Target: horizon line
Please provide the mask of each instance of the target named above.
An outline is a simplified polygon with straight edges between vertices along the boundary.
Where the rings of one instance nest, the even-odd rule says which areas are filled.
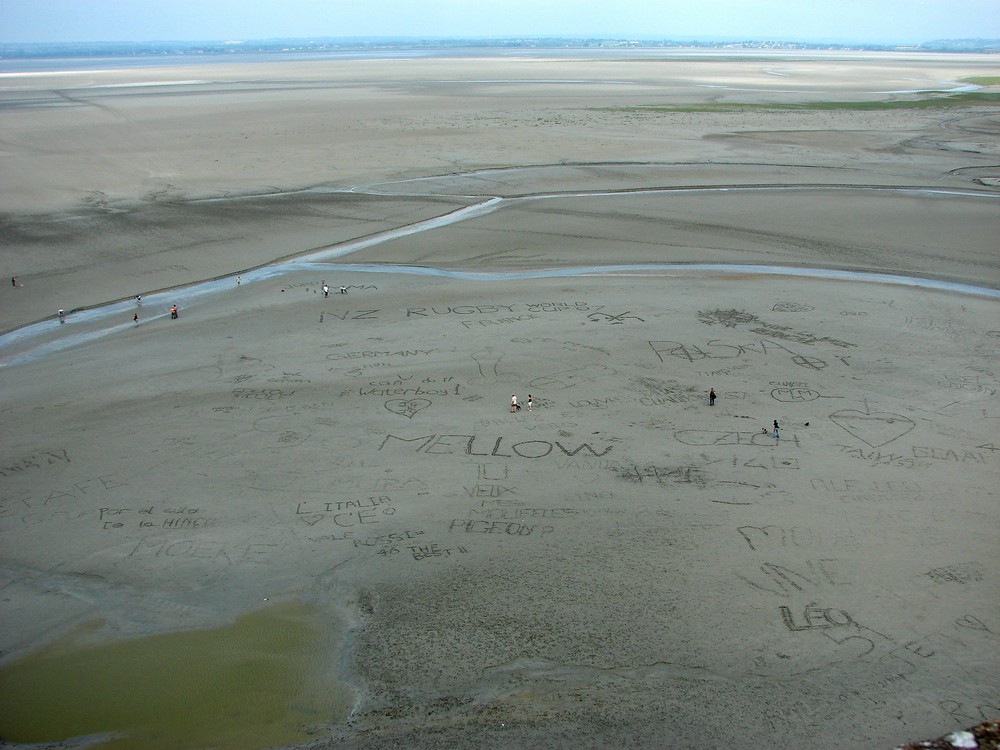
[[[685,35],[677,37],[660,36],[654,37],[542,34],[532,35],[481,36],[477,35],[369,35],[336,36],[279,36],[275,37],[179,39],[69,39],[54,41],[0,41],[0,47],[55,47],[73,45],[216,45],[236,49],[244,45],[290,43],[313,45],[333,43],[349,43],[363,46],[381,43],[395,43],[413,45],[455,44],[470,42],[492,46],[546,42],[574,43],[580,45],[611,44],[636,47],[653,46],[776,44],[895,47],[919,47],[928,45],[976,43],[983,46],[1000,47],[1000,39],[989,37],[938,38],[919,41],[911,40],[869,40],[834,38],[779,37],[701,37]]]

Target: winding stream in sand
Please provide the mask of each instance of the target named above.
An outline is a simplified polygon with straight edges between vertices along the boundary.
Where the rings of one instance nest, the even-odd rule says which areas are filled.
[[[518,271],[476,272],[420,266],[381,264],[334,264],[329,261],[399,238],[477,218],[518,202],[678,192],[739,192],[833,190],[870,191],[1000,200],[1000,195],[952,189],[819,185],[773,185],[753,186],[644,188],[615,191],[559,192],[507,198],[492,197],[452,212],[361,238],[336,244],[239,273],[244,284],[276,279],[294,272],[309,270],[422,275],[481,282],[602,275],[651,275],[716,274],[775,275],[898,285],[1000,299],[1000,290],[932,279],[883,273],[787,266],[714,263],[669,263],[592,265]],[[0,367],[26,362],[131,328],[126,315],[135,309],[134,299],[130,298],[71,312],[63,326],[53,319],[45,319],[0,335]],[[237,273],[144,295],[143,322],[166,317],[171,303],[184,309],[197,300],[233,288]],[[348,191],[357,194],[386,194],[369,190],[356,189]]]

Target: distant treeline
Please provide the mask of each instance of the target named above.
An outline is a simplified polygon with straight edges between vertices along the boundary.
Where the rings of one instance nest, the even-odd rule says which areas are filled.
[[[824,43],[770,40],[705,41],[657,40],[634,40],[583,38],[442,39],[404,38],[322,38],[318,39],[281,39],[189,42],[185,41],[42,43],[0,44],[0,57],[11,59],[40,58],[123,57],[190,55],[230,55],[280,53],[321,53],[423,50],[428,51],[494,50],[599,49],[627,50],[640,49],[700,48],[726,50],[809,50],[910,51],[1000,53],[1000,39],[937,40],[911,45]]]

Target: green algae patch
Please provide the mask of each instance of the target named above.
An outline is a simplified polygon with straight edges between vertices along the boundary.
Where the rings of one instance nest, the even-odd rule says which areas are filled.
[[[334,677],[340,637],[316,608],[289,602],[250,613],[221,628],[160,634],[138,639],[99,644],[85,643],[88,630],[80,630],[0,670],[0,735],[8,742],[54,742],[82,736],[105,735],[96,746],[105,750],[150,750],[207,747],[223,750],[254,750],[308,740],[308,726],[344,721],[350,709],[351,691]]]

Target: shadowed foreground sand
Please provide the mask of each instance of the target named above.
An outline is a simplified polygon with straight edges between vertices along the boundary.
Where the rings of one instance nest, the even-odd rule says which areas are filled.
[[[997,486],[998,214],[996,110],[649,112],[634,107],[668,102],[878,100],[889,90],[945,88],[992,65],[984,58],[818,58],[729,61],[419,61],[104,73],[88,81],[3,79],[1,118],[10,143],[4,183],[22,178],[25,190],[5,195],[4,254],[24,285],[3,291],[4,329],[0,360],[3,381],[1,703],[7,741],[42,742],[121,732],[108,747],[564,747],[893,747],[998,716]],[[855,276],[791,275],[813,269],[851,271]],[[511,393],[534,406],[509,412]]]

